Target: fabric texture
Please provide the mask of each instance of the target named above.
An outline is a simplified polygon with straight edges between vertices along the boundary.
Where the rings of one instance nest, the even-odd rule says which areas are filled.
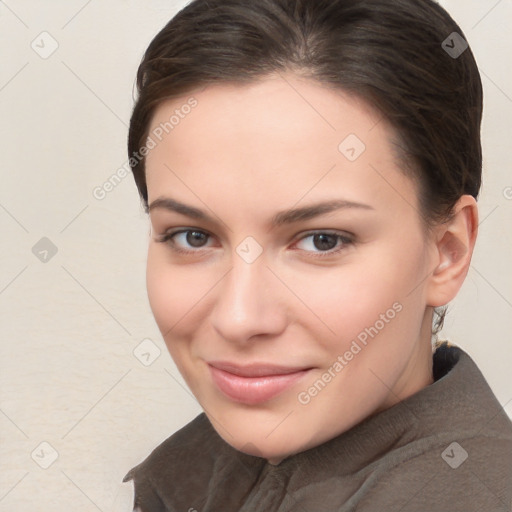
[[[447,342],[437,342],[433,356],[434,383],[388,409],[370,417],[328,442],[292,456],[274,466],[262,458],[251,456],[235,450],[218,435],[205,414],[201,414],[158,446],[146,459],[127,474],[124,481],[133,480],[135,485],[134,510],[145,512],[447,512],[510,512],[512,508],[512,424],[475,363],[465,351]]]

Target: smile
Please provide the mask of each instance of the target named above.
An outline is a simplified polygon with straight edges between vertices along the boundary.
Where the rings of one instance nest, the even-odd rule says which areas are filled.
[[[253,405],[270,400],[295,384],[309,372],[312,368],[288,368],[270,365],[254,365],[241,367],[228,363],[215,363],[208,364],[214,385],[228,398],[236,402]]]

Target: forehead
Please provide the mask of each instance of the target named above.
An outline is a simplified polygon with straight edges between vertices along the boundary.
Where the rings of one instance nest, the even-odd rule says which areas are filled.
[[[293,75],[280,75],[249,84],[221,84],[207,87],[161,104],[154,114],[149,131],[155,145],[146,158],[147,183],[150,202],[160,196],[172,192],[174,198],[179,193],[182,199],[194,199],[200,193],[213,200],[220,192],[227,202],[231,200],[247,206],[259,200],[259,206],[276,201],[283,206],[296,203],[300,198],[315,200],[329,192],[340,191],[344,199],[366,201],[370,198],[392,201],[399,191],[407,196],[415,195],[412,184],[398,169],[393,146],[395,132],[379,114],[358,98]]]
[[[378,124],[388,132],[392,132],[380,115],[359,98],[328,87],[317,82],[289,74],[276,75],[248,84],[234,84],[226,83],[208,86],[174,99],[162,102],[156,110],[151,122],[150,133],[160,127],[164,128],[164,136],[172,132],[178,138],[180,132],[189,135],[187,128],[193,129],[195,135],[198,139],[211,140],[233,131],[243,134],[257,134],[260,141],[270,142],[277,137],[297,140],[301,137],[311,136],[313,132],[337,133],[341,135],[345,131],[356,133],[362,138]],[[192,98],[196,104],[190,109]],[[172,126],[165,127],[171,121]]]

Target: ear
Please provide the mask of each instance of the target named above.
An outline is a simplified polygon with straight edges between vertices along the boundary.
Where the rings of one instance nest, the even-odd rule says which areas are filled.
[[[456,296],[463,283],[469,268],[478,230],[478,210],[476,201],[471,195],[464,195],[458,201],[453,210],[453,216],[446,222],[434,228],[433,241],[434,245],[432,263],[435,269],[430,276],[427,291],[427,305],[434,307],[444,306]]]

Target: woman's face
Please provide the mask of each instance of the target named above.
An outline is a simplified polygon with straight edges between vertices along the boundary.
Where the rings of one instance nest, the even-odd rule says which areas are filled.
[[[389,407],[431,383],[430,308],[427,302],[426,278],[431,272],[435,253],[422,228],[415,183],[399,170],[393,152],[391,128],[362,102],[290,74],[249,85],[217,85],[160,105],[151,123],[146,166],[151,224],[147,270],[148,295],[154,316],[177,367],[220,436],[237,449],[275,462],[335,437],[372,414]]]

